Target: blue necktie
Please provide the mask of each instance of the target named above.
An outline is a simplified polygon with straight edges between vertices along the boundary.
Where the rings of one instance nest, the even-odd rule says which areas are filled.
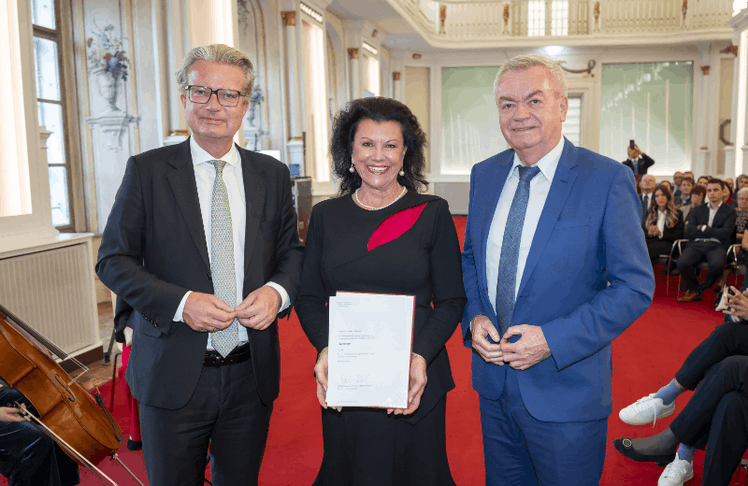
[[[500,256],[497,285],[496,308],[501,334],[502,336],[510,326],[514,308],[516,283],[520,244],[529,197],[530,183],[534,176],[538,174],[540,170],[537,166],[519,166],[519,172],[520,180],[512,201],[505,228]]]

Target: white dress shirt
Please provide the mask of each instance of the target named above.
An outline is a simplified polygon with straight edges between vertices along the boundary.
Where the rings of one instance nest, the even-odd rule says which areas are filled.
[[[713,221],[715,217],[717,212],[723,203],[721,202],[715,207],[717,208],[712,208],[711,202],[709,205],[709,219],[707,225],[702,225],[698,228],[703,232],[706,227],[713,227]],[[693,241],[710,241],[720,243],[720,240],[716,238],[697,238]]]
[[[244,257],[246,222],[246,202],[240,153],[236,146],[232,144],[231,148],[221,159],[216,159],[195,142],[194,137],[190,137],[190,146],[201,213],[208,251],[209,260],[211,256],[211,207],[213,188],[216,175],[216,171],[211,161],[220,160],[227,162],[222,172],[228,195],[232,224],[237,295],[236,306],[243,302]],[[289,295],[283,287],[274,282],[267,282],[266,286],[274,288],[281,295],[281,304],[279,312],[289,307]],[[182,299],[173,320],[183,322],[183,312],[186,301],[192,291],[188,291]],[[239,326],[239,335],[241,343],[248,341],[247,329],[243,326]],[[207,349],[213,349],[209,333]]]
[[[662,236],[663,238],[666,219],[666,212],[661,210],[658,207],[657,214],[658,212],[656,225],[660,233],[659,237],[661,240]]]
[[[562,136],[558,144],[535,164],[541,170],[530,182],[529,198],[520,243],[515,289],[515,300],[521,282],[526,262],[539,221],[563,150],[565,140]],[[509,211],[519,182],[519,173],[518,168],[522,163],[515,151],[512,167],[505,182],[495,210],[487,241],[486,253],[486,268],[488,295],[495,311],[495,304],[497,289],[498,270],[504,233]]]

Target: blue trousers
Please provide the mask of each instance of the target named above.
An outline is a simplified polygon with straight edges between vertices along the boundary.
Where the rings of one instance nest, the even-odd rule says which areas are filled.
[[[480,404],[487,486],[523,486],[550,485],[567,486],[598,485],[602,474],[605,456],[607,431],[607,419],[585,422],[541,422],[532,417],[526,410],[517,380],[517,373],[523,373],[507,367],[506,379],[503,393],[499,400],[490,400],[480,397]]]
[[[50,439],[28,422],[0,422],[0,474],[9,479],[9,486],[70,486],[79,484],[78,465],[71,459]],[[15,402],[24,403],[33,414],[33,408],[26,398],[17,390],[5,388],[0,388],[0,407],[11,406]]]

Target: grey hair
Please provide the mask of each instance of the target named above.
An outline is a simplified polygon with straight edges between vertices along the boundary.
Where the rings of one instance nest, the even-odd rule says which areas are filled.
[[[561,83],[563,90],[562,96],[567,96],[567,78],[560,64],[553,60],[545,56],[538,54],[526,54],[516,56],[510,59],[502,65],[494,81],[493,91],[495,95],[500,81],[508,72],[519,69],[525,69],[534,66],[543,66],[548,68],[553,76]]]
[[[745,187],[737,191],[736,196],[737,197],[742,196],[740,195],[747,194],[748,192],[748,187]]]
[[[242,91],[242,95],[246,100],[250,98],[254,79],[255,79],[252,62],[247,55],[235,48],[222,44],[213,44],[206,46],[198,46],[189,51],[185,57],[180,68],[176,73],[176,79],[180,90],[184,93],[187,91],[190,70],[197,61],[204,60],[212,62],[229,64],[237,66],[241,68],[245,74],[244,87]]]

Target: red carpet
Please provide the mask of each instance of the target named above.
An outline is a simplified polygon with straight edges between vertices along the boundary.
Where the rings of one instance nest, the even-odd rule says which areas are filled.
[[[634,463],[617,453],[609,443],[616,437],[643,437],[663,430],[674,416],[658,422],[654,429],[650,426],[629,426],[619,420],[617,414],[620,409],[647,394],[655,391],[671,379],[687,354],[722,321],[722,316],[712,310],[709,292],[705,303],[678,304],[675,298],[674,285],[669,297],[665,297],[665,277],[658,274],[656,299],[650,309],[613,343],[614,372],[613,377],[613,400],[614,412],[609,421],[608,447],[601,485],[655,485],[662,469],[655,465]],[[316,353],[304,336],[297,318],[281,321],[282,373],[281,392],[272,417],[269,438],[259,484],[284,486],[311,485],[322,459],[321,424],[312,371]],[[477,394],[471,389],[470,372],[470,351],[463,347],[459,334],[455,334],[447,345],[457,388],[448,395],[447,426],[449,459],[454,478],[458,486],[484,485],[482,446]],[[128,452],[123,445],[119,457],[147,484],[141,452]],[[124,431],[129,428],[127,407],[118,382],[115,397],[115,414]],[[122,486],[135,484],[116,463],[107,461],[100,467]],[[695,477],[688,485],[700,485],[704,452],[698,452],[694,463]],[[82,471],[82,484],[92,486],[102,484],[87,471]],[[687,392],[676,401],[676,413],[682,409],[691,394]],[[465,218],[457,217],[456,222],[461,239],[464,232]],[[108,397],[110,387],[106,384],[101,391]],[[0,485],[8,484],[0,477]]]

